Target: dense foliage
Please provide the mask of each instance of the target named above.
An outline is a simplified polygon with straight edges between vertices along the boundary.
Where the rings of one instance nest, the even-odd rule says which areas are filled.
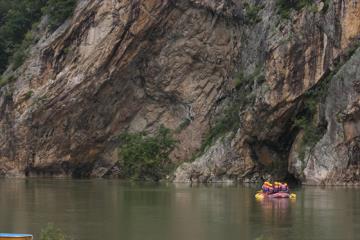
[[[76,4],[76,0],[48,0],[48,2],[46,5],[43,9],[43,13],[49,16],[49,29],[54,30],[58,27],[72,14]]]
[[[277,0],[277,4],[278,12],[282,18],[288,18],[291,10],[300,10],[305,7],[313,5],[314,1],[312,0]]]
[[[10,58],[20,46],[26,34],[31,28],[33,24],[39,20],[42,14],[41,9],[45,5],[45,0],[1,0],[0,9],[0,72],[3,72],[6,68],[9,62]]]
[[[167,173],[171,170],[172,164],[168,156],[175,146],[176,142],[172,137],[170,130],[162,126],[161,126],[156,134],[153,137],[144,133],[124,134],[120,137],[121,145],[119,153],[123,161],[122,166],[124,170],[124,176],[137,180],[152,180],[157,181],[165,177]]]
[[[57,27],[67,18],[71,15],[76,4],[76,0],[0,0],[0,73],[4,72],[9,63],[13,63],[13,67],[16,68],[22,64],[27,54],[27,50],[31,43],[33,42],[34,38],[30,30],[35,27],[40,20],[41,16],[45,14],[49,16],[49,27],[52,31]]]
[[[255,24],[261,22],[262,19],[261,18],[259,15],[259,13],[264,7],[264,5],[260,4],[256,4],[252,5],[247,3],[244,3],[245,11],[245,16],[244,21],[245,23],[250,25]]]

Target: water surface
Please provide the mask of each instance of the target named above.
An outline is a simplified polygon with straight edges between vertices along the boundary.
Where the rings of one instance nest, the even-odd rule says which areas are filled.
[[[296,239],[359,239],[360,225],[360,188],[326,188],[304,187],[296,190],[298,198],[295,202],[287,199],[268,201],[255,201],[254,196],[256,189],[251,187],[222,185],[196,186],[165,184],[135,184],[112,180],[61,180],[33,179],[13,180],[2,179],[0,183],[0,232],[9,232],[32,233],[38,236],[40,229],[50,222],[61,228],[76,240],[115,240],[119,239],[130,240],[193,240],[244,239],[258,240],[271,239],[275,240]]]

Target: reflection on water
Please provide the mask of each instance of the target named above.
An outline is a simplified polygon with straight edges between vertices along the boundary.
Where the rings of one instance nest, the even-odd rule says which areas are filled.
[[[292,203],[295,203],[295,200],[286,199],[282,198],[277,198],[279,199],[269,199],[257,200],[261,206],[262,211],[262,215],[263,221],[273,221],[277,224],[282,224],[286,223],[290,220],[288,216],[290,216],[291,206],[288,206]]]
[[[324,189],[307,187],[297,190],[297,200],[281,199],[266,199],[262,201],[256,201],[254,195],[257,189],[248,187],[215,185],[205,186],[194,186],[167,184],[158,185],[126,183],[114,180],[40,180],[31,179],[27,180],[0,180],[1,195],[0,200],[0,232],[28,232],[37,234],[46,223],[51,222],[60,227],[76,239],[81,240],[118,239],[176,240],[249,239],[253,240],[276,239],[358,239],[356,234],[360,229],[360,190],[355,188],[328,188]]]
[[[261,228],[266,228],[270,224],[270,228],[262,233],[258,239],[287,239],[287,234],[283,234],[283,232],[278,230],[287,228],[291,229],[293,222],[292,208],[296,208],[295,203],[296,205],[296,200],[282,198],[270,199],[257,200],[257,202],[260,206],[261,210]],[[276,228],[271,227],[276,225]]]

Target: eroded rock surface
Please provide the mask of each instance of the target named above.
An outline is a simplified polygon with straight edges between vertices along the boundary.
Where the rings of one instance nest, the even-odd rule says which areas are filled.
[[[306,93],[325,79],[336,63],[360,38],[360,3],[354,0],[333,0],[325,11],[323,1],[314,1],[313,7],[291,12],[290,19],[281,19],[275,1],[265,1],[256,14],[260,21],[253,21],[248,7],[260,4],[256,1],[234,0],[187,0],[183,1],[169,0],[81,0],[73,17],[53,33],[45,33],[31,51],[31,55],[22,67],[12,74],[16,81],[0,89],[0,174],[7,176],[37,176],[42,175],[103,177],[118,161],[118,136],[123,132],[155,131],[161,123],[173,130],[178,143],[170,158],[179,166],[174,175],[175,181],[195,182],[257,180],[263,177],[283,177],[290,174],[307,183],[315,183],[348,182],[349,174],[355,173],[359,154],[359,126],[358,53],[347,60],[331,81],[326,103],[319,107],[319,113],[326,112],[327,132],[316,145],[307,151],[305,161],[299,159],[296,146],[301,144],[301,131],[294,126],[294,118],[301,113]],[[199,153],[204,139],[230,105],[239,117],[237,126],[213,140],[212,144]],[[186,162],[196,154],[197,158],[192,163]],[[236,79],[240,72],[244,79]],[[339,113],[343,121],[338,122]],[[336,174],[340,168],[343,174]]]
[[[360,177],[359,173],[360,149],[360,133],[359,124],[360,120],[359,107],[360,96],[356,89],[356,80],[360,74],[360,51],[358,50],[340,69],[336,75],[331,79],[326,100],[323,107],[327,123],[327,131],[321,139],[307,154],[303,160],[298,159],[289,165],[297,166],[295,172],[303,182],[309,184],[319,184],[323,183],[330,184],[335,184],[340,182],[353,184],[359,182]]]

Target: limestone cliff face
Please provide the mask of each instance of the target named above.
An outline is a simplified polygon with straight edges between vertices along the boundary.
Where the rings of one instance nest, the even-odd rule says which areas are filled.
[[[170,158],[180,166],[174,173],[174,181],[197,181],[202,182],[232,180],[254,181],[261,178],[282,177],[288,173],[308,184],[351,182],[358,182],[360,121],[359,98],[359,52],[353,53],[360,36],[360,3],[355,0],[334,0],[327,6],[323,1],[314,1],[313,5],[300,11],[292,11],[289,20],[279,17],[276,1],[214,0],[123,0],[119,1],[101,0],[83,0],[78,3],[74,16],[53,33],[45,33],[31,51],[31,55],[22,67],[12,74],[17,80],[0,89],[0,174],[7,176],[41,175],[80,176],[103,176],[109,173],[118,160],[118,137],[122,132],[154,131],[161,124],[175,131],[178,144]],[[307,93],[327,81],[325,101],[317,103],[317,126],[326,125],[319,141],[308,147],[303,147],[303,131],[294,125],[295,118],[302,114]],[[237,116],[235,124],[205,148],[201,147],[205,137],[229,109]],[[251,11],[254,7],[258,7],[255,18]],[[187,161],[195,156],[193,163]],[[299,156],[300,147],[304,156]]]
[[[289,158],[290,164],[289,163],[290,170],[301,180],[309,184],[315,184],[324,183],[328,184],[349,183],[358,183],[360,179],[358,164],[360,157],[360,138],[359,120],[360,107],[359,103],[360,97],[358,88],[360,72],[360,51],[358,50],[345,65],[341,67],[337,73],[331,80],[329,84],[328,93],[324,103],[322,103],[321,109],[323,117],[327,124],[326,132],[318,142],[311,148],[309,148],[304,159],[300,161],[295,150],[293,149],[292,153]],[[297,145],[295,140],[294,147]]]

